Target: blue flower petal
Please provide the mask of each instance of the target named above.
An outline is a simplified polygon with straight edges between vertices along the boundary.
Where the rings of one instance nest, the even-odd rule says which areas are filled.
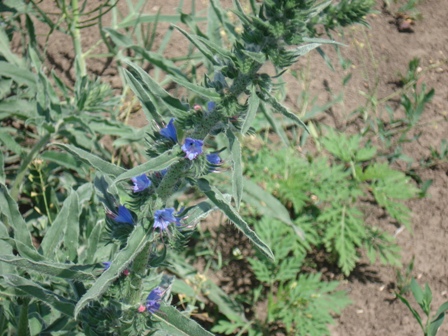
[[[144,174],[131,178],[132,182],[134,183],[133,192],[140,192],[144,190],[150,186],[151,185],[151,181],[147,176],[146,174]]]
[[[193,160],[204,151],[202,149],[203,143],[203,141],[201,140],[194,139],[190,138],[186,138],[184,143],[181,148],[184,152],[189,160]]]
[[[106,270],[110,267],[111,263],[112,262],[108,261],[106,262],[102,262],[103,266],[104,266],[104,270]]]
[[[180,223],[179,219],[174,216],[174,208],[166,208],[164,209],[155,211],[154,218],[154,223],[153,225],[154,229],[158,228],[162,230],[162,231],[166,230],[169,225],[169,224],[174,223],[172,224],[180,225]]]
[[[147,311],[153,314],[153,313],[157,312],[160,308],[160,302],[163,295],[163,289],[159,287],[155,287],[149,294],[146,300],[146,307]]]
[[[208,112],[212,112],[216,107],[216,103],[212,101],[209,101],[207,104],[207,110]]]
[[[172,117],[167,126],[160,131],[160,134],[166,138],[167,138],[177,143],[177,134],[176,129],[174,125],[174,117],[173,119]]]
[[[215,153],[211,153],[206,156],[207,161],[212,164],[217,165],[219,165],[222,161],[219,155]]]
[[[128,209],[124,206],[120,205],[118,208],[118,214],[111,218],[116,222],[119,223],[125,223],[133,225],[134,223],[134,221],[132,215]]]

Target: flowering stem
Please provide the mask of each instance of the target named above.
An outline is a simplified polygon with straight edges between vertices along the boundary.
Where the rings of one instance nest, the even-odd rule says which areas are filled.
[[[182,160],[172,165],[164,177],[161,183],[157,189],[157,195],[163,202],[164,205],[167,200],[172,194],[174,188],[184,173],[190,163],[186,160]]]

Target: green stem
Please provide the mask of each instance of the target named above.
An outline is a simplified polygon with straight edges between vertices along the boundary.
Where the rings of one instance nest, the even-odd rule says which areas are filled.
[[[87,73],[86,68],[85,60],[84,56],[82,52],[81,39],[80,29],[78,28],[79,16],[79,7],[78,0],[71,0],[72,8],[72,18],[70,30],[70,33],[72,36],[75,52],[76,57],[78,61],[79,66],[81,73],[81,77],[85,77]]]
[[[142,291],[142,287],[143,277],[146,276],[149,254],[149,248],[153,241],[148,241],[142,251],[137,255],[133,261],[131,271],[130,269],[128,288],[127,303],[134,306],[140,301],[140,296]]]
[[[28,166],[35,158],[39,152],[48,142],[52,134],[48,133],[41,138],[39,142],[35,144],[33,148],[23,160],[20,166],[16,177],[12,185],[11,192],[11,197],[17,201],[19,193],[19,189],[28,168]]]

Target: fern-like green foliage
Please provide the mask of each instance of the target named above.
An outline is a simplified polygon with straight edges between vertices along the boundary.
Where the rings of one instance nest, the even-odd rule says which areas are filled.
[[[276,300],[272,304],[270,308],[273,312],[272,319],[280,319],[284,324],[289,335],[306,335],[315,336],[330,335],[327,325],[335,322],[332,315],[340,313],[342,309],[350,303],[344,291],[335,291],[339,284],[337,281],[327,282],[321,280],[321,274],[315,274],[301,275],[297,280],[279,287]]]
[[[265,217],[254,223],[255,228],[262,238],[271,244],[276,260],[267,262],[262,258],[248,258],[257,279],[265,285],[269,285],[270,291],[268,298],[269,302],[265,324],[281,321],[287,335],[329,335],[328,324],[334,323],[332,314],[340,312],[349,302],[345,292],[336,290],[340,282],[328,282],[321,280],[321,274],[300,275],[305,253],[301,239],[293,233],[293,229],[279,221]]]
[[[252,164],[247,166],[247,174],[252,176],[259,184],[281,200],[289,208],[296,225],[306,233],[302,247],[308,250],[310,246],[324,249],[329,253],[335,256],[339,267],[347,275],[354,269],[360,256],[360,249],[364,249],[371,262],[377,259],[386,264],[399,265],[399,249],[391,235],[384,231],[365,222],[365,217],[363,200],[373,198],[377,205],[385,210],[391,220],[410,229],[410,209],[401,201],[416,197],[418,190],[402,172],[395,170],[385,163],[371,162],[375,158],[376,148],[370,145],[362,146],[360,137],[355,135],[351,137],[332,132],[320,142],[333,155],[333,159],[320,157],[310,161],[291,149],[276,151],[264,149],[251,157]]]

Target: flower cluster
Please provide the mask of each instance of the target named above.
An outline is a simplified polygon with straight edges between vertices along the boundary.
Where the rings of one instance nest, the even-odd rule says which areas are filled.
[[[152,314],[153,314],[159,310],[160,308],[162,296],[164,295],[164,290],[160,287],[156,287],[151,291],[147,297],[145,305],[141,305],[138,309],[139,312],[144,312],[145,310]]]
[[[203,150],[202,151],[203,141],[201,140],[189,138],[186,138],[181,148],[186,155],[185,157],[190,160],[194,160],[198,155],[202,154]],[[174,124],[174,118],[171,118],[167,126],[160,130],[160,134],[167,139],[171,140],[174,144],[178,142],[176,126]]]

